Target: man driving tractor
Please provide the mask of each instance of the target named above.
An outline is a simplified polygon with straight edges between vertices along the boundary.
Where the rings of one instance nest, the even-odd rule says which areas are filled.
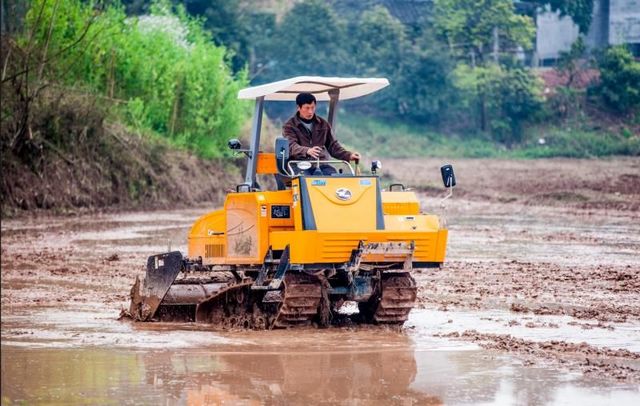
[[[283,135],[288,139],[290,147],[290,158],[296,160],[329,160],[333,158],[346,161],[359,160],[361,156],[358,152],[347,151],[336,139],[330,124],[325,120],[315,114],[316,106],[316,97],[310,93],[299,93],[296,98],[297,109],[296,114],[283,125]],[[321,164],[320,169],[323,175],[331,175],[337,171],[331,165]],[[310,176],[317,168],[312,168],[304,172]]]

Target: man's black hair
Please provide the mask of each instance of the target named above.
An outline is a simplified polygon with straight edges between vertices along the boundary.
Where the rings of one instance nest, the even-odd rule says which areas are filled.
[[[296,98],[296,102],[297,106],[301,107],[302,105],[307,104],[316,103],[316,99],[315,96],[310,93],[299,93]]]

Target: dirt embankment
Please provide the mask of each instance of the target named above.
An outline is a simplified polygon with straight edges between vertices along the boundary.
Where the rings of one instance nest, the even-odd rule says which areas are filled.
[[[29,127],[23,135],[11,120],[4,120],[2,127],[2,217],[44,212],[61,214],[87,211],[185,207],[191,207],[199,203],[221,203],[225,190],[240,180],[240,168],[231,161],[201,159],[187,152],[175,150],[165,142],[137,134],[119,124],[106,121],[107,114],[92,97],[86,95],[60,94],[49,92],[33,103]]]

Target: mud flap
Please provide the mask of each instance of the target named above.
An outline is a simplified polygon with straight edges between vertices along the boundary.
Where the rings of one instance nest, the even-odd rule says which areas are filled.
[[[182,254],[178,251],[166,253],[148,257],[146,275],[142,287],[137,277],[131,291],[131,298],[130,313],[132,318],[141,321],[147,321],[153,318],[164,297],[183,267],[183,261]]]

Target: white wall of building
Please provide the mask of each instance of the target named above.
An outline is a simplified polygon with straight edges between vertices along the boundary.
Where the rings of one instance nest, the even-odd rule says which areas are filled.
[[[640,0],[609,0],[610,7],[609,10],[609,44],[640,43]]]
[[[538,59],[554,59],[558,57],[560,51],[568,51],[573,43],[578,37],[579,32],[578,28],[569,17],[560,17],[558,12],[545,11],[537,14],[536,21],[537,28],[536,33],[536,50]]]

